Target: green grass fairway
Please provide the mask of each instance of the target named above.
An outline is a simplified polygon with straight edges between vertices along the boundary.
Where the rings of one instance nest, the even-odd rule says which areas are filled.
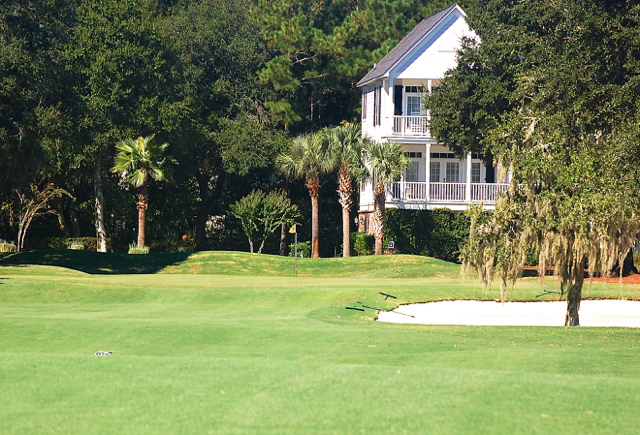
[[[460,280],[458,266],[423,258],[396,256],[301,261],[301,278],[290,277],[292,259],[234,253],[208,253],[136,257],[55,251],[0,257],[0,434],[565,434],[637,434],[640,427],[640,330],[620,328],[480,327],[381,324],[374,321],[375,311],[362,313],[338,308],[359,300],[376,306],[393,307],[376,292],[384,290],[408,301],[497,297],[497,291],[485,294],[475,280]],[[594,284],[591,297],[640,297],[640,287]],[[540,288],[536,280],[528,279],[518,284],[508,297],[521,300],[534,299]],[[114,350],[113,357],[94,357],[97,350]],[[557,284],[549,279],[544,288],[555,288]]]

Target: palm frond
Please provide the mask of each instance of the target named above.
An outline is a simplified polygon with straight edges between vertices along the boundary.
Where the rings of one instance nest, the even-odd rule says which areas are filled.
[[[146,172],[144,172],[140,170],[137,170],[129,174],[129,182],[136,187],[139,187],[143,185],[145,181],[147,176]]]
[[[392,142],[380,142],[372,141],[366,147],[365,151],[372,175],[378,180],[378,183],[387,184],[396,181],[401,175],[403,170],[409,166],[409,159],[406,157],[402,148],[399,144]]]
[[[334,168],[335,164],[330,152],[331,144],[331,139],[324,130],[295,138],[287,151],[276,157],[276,164],[279,169],[284,175],[295,179],[304,178],[315,178],[330,171]]]
[[[146,137],[139,137],[135,139],[128,138],[116,144],[117,155],[114,158],[114,166],[110,169],[114,172],[123,174],[127,181],[137,187],[142,186],[150,176],[155,180],[161,180],[165,177],[162,167],[165,160],[162,155],[168,146],[168,144],[157,145],[153,143],[154,135]]]

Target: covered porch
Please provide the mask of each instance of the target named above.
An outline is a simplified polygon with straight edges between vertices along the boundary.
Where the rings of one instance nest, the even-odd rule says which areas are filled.
[[[446,147],[436,143],[425,143],[424,139],[414,141],[405,137],[402,144],[410,163],[398,181],[387,186],[386,207],[406,209],[428,209],[446,207],[452,209],[464,210],[471,204],[482,204],[484,209],[493,209],[501,193],[509,189],[509,173],[497,174],[498,170],[492,166],[484,165],[485,155],[470,152],[463,158],[458,157]],[[360,188],[360,211],[373,211],[373,180],[367,180]]]
[[[467,204],[474,203],[495,204],[500,193],[508,189],[509,183],[473,183],[469,182],[461,183],[435,182],[415,182],[401,181],[392,184],[387,195],[387,201],[427,202],[438,203],[450,203],[459,202]]]

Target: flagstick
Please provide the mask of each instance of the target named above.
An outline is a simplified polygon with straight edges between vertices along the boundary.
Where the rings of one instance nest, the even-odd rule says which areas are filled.
[[[294,233],[294,237],[295,241],[294,243],[295,247],[294,248],[295,252],[294,259],[294,277],[297,277],[297,229]]]

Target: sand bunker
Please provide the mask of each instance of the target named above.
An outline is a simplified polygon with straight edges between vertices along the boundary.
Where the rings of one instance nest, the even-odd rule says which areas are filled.
[[[378,321],[393,323],[431,324],[448,325],[491,325],[522,326],[563,326],[566,312],[566,301],[542,302],[506,302],[503,306],[500,302],[490,301],[458,300],[416,304],[404,305],[391,312],[379,312]],[[581,304],[579,314],[581,326],[602,327],[629,327],[640,328],[640,301],[612,300],[584,300]],[[414,316],[415,318],[397,314],[396,311]]]

